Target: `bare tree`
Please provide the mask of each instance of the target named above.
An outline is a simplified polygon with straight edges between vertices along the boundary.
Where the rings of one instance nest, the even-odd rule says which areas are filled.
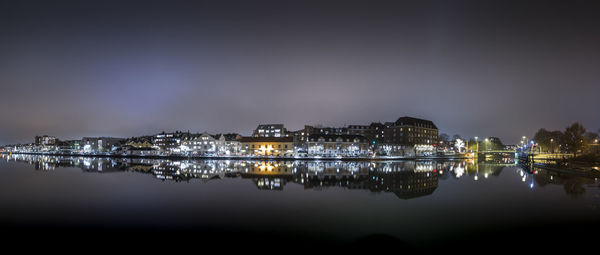
[[[585,148],[587,141],[584,136],[586,129],[579,123],[577,122],[566,128],[564,135],[565,142],[567,146],[568,151],[574,153],[574,156],[577,156],[577,152]]]

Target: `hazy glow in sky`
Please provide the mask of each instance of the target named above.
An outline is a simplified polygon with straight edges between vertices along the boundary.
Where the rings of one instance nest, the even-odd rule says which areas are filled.
[[[341,125],[391,121],[406,115],[433,120],[442,132],[467,136],[497,136],[513,144],[523,135],[531,135],[539,128],[560,129],[577,120],[595,132],[600,126],[598,111],[600,51],[600,18],[594,8],[575,1],[537,3],[530,1],[465,2],[451,1],[356,1],[324,2],[290,1],[226,1],[211,2],[91,1],[68,2],[28,1],[1,1],[0,6],[0,28],[3,34],[0,46],[0,144],[32,141],[34,135],[48,134],[67,139],[93,135],[127,137],[173,130],[249,133],[259,123],[283,123],[291,130],[299,129],[305,124]]]

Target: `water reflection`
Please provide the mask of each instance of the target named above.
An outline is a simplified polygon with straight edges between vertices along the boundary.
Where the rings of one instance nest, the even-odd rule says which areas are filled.
[[[107,173],[114,172],[135,172],[151,175],[161,181],[188,182],[195,180],[208,181],[227,178],[239,178],[251,180],[259,190],[283,190],[288,183],[300,184],[304,189],[323,190],[333,187],[349,189],[367,190],[374,193],[392,193],[402,200],[432,195],[437,188],[440,180],[468,178],[477,181],[499,176],[507,166],[516,166],[511,159],[499,159],[483,162],[476,162],[472,160],[458,161],[377,161],[373,162],[363,161],[276,161],[254,160],[184,160],[75,157],[13,154],[1,156],[3,160],[25,162],[34,165],[36,170],[51,171],[59,167],[79,167],[85,172]],[[573,197],[579,197],[589,189],[598,190],[598,180],[545,171],[540,169],[526,169],[515,167],[523,183],[531,188],[553,185],[562,185],[565,192]]]

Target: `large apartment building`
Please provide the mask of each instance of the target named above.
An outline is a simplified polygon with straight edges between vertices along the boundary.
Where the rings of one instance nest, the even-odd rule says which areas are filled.
[[[286,135],[286,130],[283,124],[260,124],[254,131],[252,136],[255,137],[285,137]]]
[[[384,142],[388,144],[415,145],[432,145],[436,143],[438,138],[438,128],[432,121],[410,117],[401,117],[395,122],[389,124],[385,127],[384,134]]]

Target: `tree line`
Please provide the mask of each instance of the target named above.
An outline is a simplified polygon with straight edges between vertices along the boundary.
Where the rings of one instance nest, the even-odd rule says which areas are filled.
[[[549,131],[543,128],[539,129],[534,136],[534,140],[538,147],[537,149],[541,152],[558,153],[573,153],[574,155],[586,153],[598,153],[598,133],[588,132],[580,123],[576,122],[569,126],[563,131],[558,130],[554,131]],[[598,131],[600,134],[600,129]]]

